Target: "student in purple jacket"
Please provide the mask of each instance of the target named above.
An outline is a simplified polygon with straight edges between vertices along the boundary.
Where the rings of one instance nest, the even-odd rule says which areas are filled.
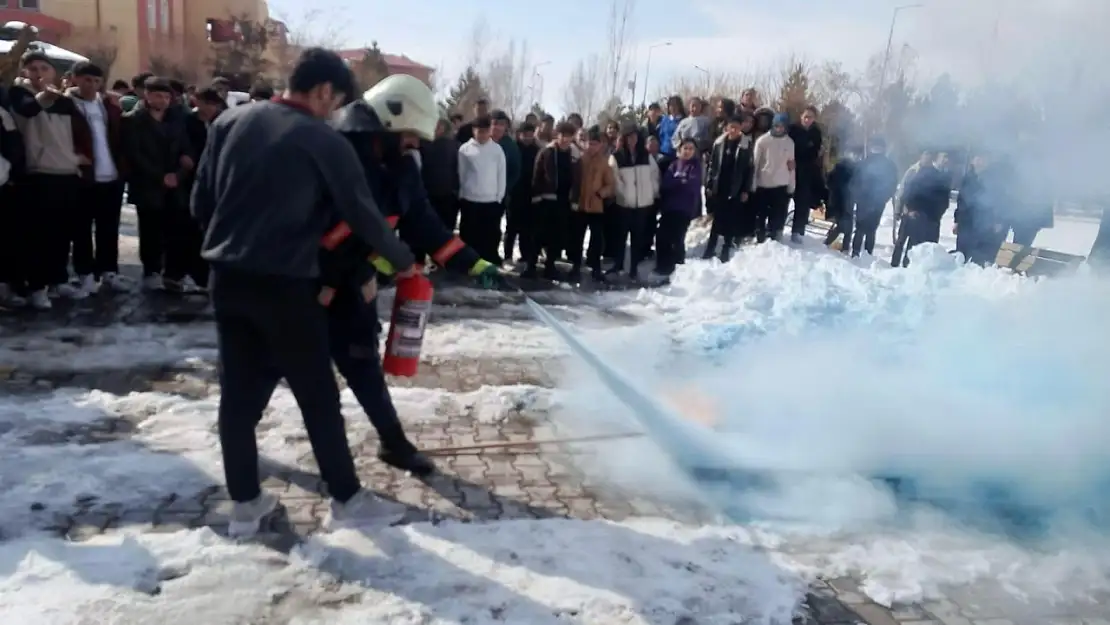
[[[702,213],[702,163],[698,157],[698,145],[693,138],[682,141],[678,149],[677,160],[673,161],[661,175],[661,213],[657,238],[657,256],[656,273],[662,276],[670,276],[678,265],[685,261],[685,239],[690,222]]]

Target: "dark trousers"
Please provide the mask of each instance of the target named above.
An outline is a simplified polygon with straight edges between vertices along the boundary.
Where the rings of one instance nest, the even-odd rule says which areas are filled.
[[[566,248],[568,259],[574,269],[581,269],[583,262],[583,250],[587,229],[589,233],[589,241],[585,256],[586,265],[593,270],[599,270],[601,266],[601,260],[605,242],[605,213],[591,213],[576,211],[570,214],[570,237]]]
[[[703,258],[708,259],[715,255],[717,247],[719,241],[723,240],[720,258],[723,263],[728,261],[736,241],[741,238],[749,235],[751,230],[752,216],[748,203],[743,201],[738,196],[731,198],[720,197],[711,199],[707,204],[713,208],[713,221],[710,234]]]
[[[484,259],[491,262],[497,259],[501,240],[501,221],[505,210],[501,202],[479,203],[463,200],[459,201],[460,218],[459,235],[465,241]]]
[[[807,226],[811,215],[811,211],[818,203],[818,199],[815,193],[811,190],[813,183],[803,178],[799,178],[796,191],[793,198],[794,202],[794,211],[791,229],[792,235],[805,235]]]
[[[458,226],[459,212],[458,198],[454,195],[449,195],[445,196],[430,196],[429,200],[435,211],[448,229],[454,232]]]
[[[1006,237],[1007,232],[1000,224],[997,230],[987,227],[985,231],[973,230],[965,234],[961,229],[958,240],[963,242],[965,248],[961,249],[968,261],[984,266],[994,264],[997,258],[999,250]]]
[[[861,204],[857,206],[856,215],[855,233],[851,238],[851,253],[853,257],[859,257],[863,249],[869,254],[873,254],[876,240],[876,236],[882,217],[884,206],[870,206]],[[845,234],[845,248],[849,239],[850,234]]]
[[[855,229],[855,218],[853,209],[846,209],[841,212],[827,234],[823,244],[830,246],[835,242],[837,238],[843,235],[843,239],[840,250],[844,253],[849,253],[854,240],[853,236]]]
[[[285,378],[297,402],[322,477],[331,496],[344,503],[361,488],[347,440],[337,384],[331,368],[327,311],[317,301],[319,287],[315,280],[253,275],[226,269],[216,269],[211,280],[219,352],[218,364],[221,393],[218,416],[218,427],[227,486],[231,499],[238,502],[253,500],[260,492],[256,427],[280,378]]]
[[[656,243],[656,235],[658,231],[659,213],[658,205],[654,205],[648,208],[641,209],[643,218],[643,237],[642,239],[644,246],[641,251],[641,258],[647,258],[652,255],[652,251]]]
[[[522,233],[522,221],[526,218],[531,205],[530,201],[522,197],[515,198],[507,198],[505,205],[506,215],[502,258],[507,261],[512,261],[516,259],[515,252],[519,239],[521,255],[524,256],[524,248],[528,246]]]
[[[758,241],[763,242],[768,236],[774,240],[779,240],[784,229],[790,201],[790,197],[787,186],[769,188],[763,187],[756,189],[752,199],[755,215],[755,231]]]
[[[85,210],[79,203],[81,182],[79,177],[41,174],[34,174],[26,177],[20,193],[27,212],[27,226],[24,233],[25,239],[26,279],[30,290],[34,291],[68,282],[69,276],[68,268],[71,233],[78,218],[78,211]]]
[[[144,276],[161,274],[163,270],[166,243],[167,219],[165,206],[137,204],[136,211],[138,222],[139,246],[139,256]]]
[[[569,201],[542,200],[531,204],[527,219],[522,221],[521,243],[527,267],[534,269],[538,263],[539,254],[542,249],[546,257],[545,268],[549,273],[555,270],[555,262],[565,248],[570,228],[569,223],[571,212]]]
[[[663,211],[660,217],[659,230],[657,236],[656,263],[656,272],[662,275],[670,275],[675,269],[677,265],[684,261],[685,253],[685,239],[691,218],[679,211]]]
[[[187,276],[192,278],[197,284],[204,286],[207,282],[209,270],[207,264],[200,256],[203,239],[203,235],[199,226],[193,218],[186,204],[176,200],[166,206],[164,215],[166,228],[164,238],[164,277],[171,280],[180,280]]]
[[[30,269],[29,261],[33,253],[28,244],[29,230],[32,210],[22,201],[21,187],[10,185],[0,186],[0,284],[6,284],[20,294],[25,294],[27,283],[27,274]]]
[[[328,332],[331,355],[337,368],[377,432],[382,448],[400,454],[416,453],[416,448],[407,438],[388,389],[378,350],[381,327],[375,303],[364,301],[356,289],[340,290],[328,308]]]
[[[618,205],[607,199],[604,203],[603,222],[603,241],[602,254],[604,258],[612,260],[618,268],[623,266],[627,240],[629,234],[632,228],[631,224],[626,222],[627,216]]]
[[[909,265],[908,251],[919,244],[930,242],[939,242],[939,222],[919,214],[915,215],[904,214],[901,220],[892,256],[891,264],[896,267],[900,266],[905,267]]]
[[[626,253],[629,257],[629,271],[635,274],[641,262],[647,257],[647,252],[651,247],[651,242],[648,236],[648,217],[654,218],[655,206],[643,208],[627,208],[615,204],[613,211],[607,217],[607,224],[610,228],[610,237],[606,241],[606,254],[614,260],[613,270],[624,270]]]
[[[120,181],[106,182],[83,183],[81,189],[84,206],[74,221],[71,237],[73,269],[77,275],[94,275],[98,278],[107,273],[118,273],[119,239],[120,218],[124,188],[124,183]]]

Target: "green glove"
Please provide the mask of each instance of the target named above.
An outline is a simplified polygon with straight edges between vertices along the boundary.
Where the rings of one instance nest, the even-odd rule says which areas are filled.
[[[497,266],[485,260],[478,260],[469,270],[468,274],[476,279],[481,287],[485,289],[498,290],[504,288],[506,284],[503,274]]]

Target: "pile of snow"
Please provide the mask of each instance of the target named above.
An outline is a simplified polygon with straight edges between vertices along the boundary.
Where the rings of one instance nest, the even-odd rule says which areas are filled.
[[[997,578],[1033,594],[1074,596],[1110,587],[1110,542],[1105,535],[1110,523],[1110,388],[1106,384],[1110,338],[1104,323],[1110,312],[1110,283],[1088,274],[1034,282],[1000,270],[962,265],[941,246],[916,247],[906,271],[869,257],[851,262],[836,254],[779,244],[744,249],[728,264],[695,261],[680,268],[671,287],[640,294],[643,305],[657,314],[655,323],[612,331],[590,345],[653,395],[695,397],[693,419],[712,422],[713,431],[691,420],[683,457],[700,454],[706,465],[733,471],[709,482],[684,476],[670,460],[676,450],[639,440],[612,444],[594,459],[592,470],[635,492],[706,501],[734,519],[767,524],[790,553],[809,553],[817,571],[858,571],[871,581],[870,593],[881,600],[913,600],[935,594],[938,586]],[[643,426],[591,375],[571,375],[561,423],[583,433],[626,430]],[[898,489],[869,477],[899,477]]]

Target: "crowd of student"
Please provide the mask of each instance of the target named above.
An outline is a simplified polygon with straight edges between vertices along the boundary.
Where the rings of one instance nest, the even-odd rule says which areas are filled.
[[[758,104],[758,93],[749,88],[737,103],[724,97],[711,106],[705,99],[670,97],[663,106],[651,104],[642,123],[618,122],[589,126],[574,112],[561,121],[531,114],[515,125],[508,115],[479,100],[469,120],[457,113],[441,121],[435,137],[416,151],[429,200],[444,223],[493,263],[522,263],[522,277],[580,282],[585,268],[597,283],[624,273],[634,281],[663,282],[685,258],[685,239],[690,222],[706,213],[714,219],[704,258],[728,259],[742,241],[780,240],[792,203],[791,241],[801,242],[812,210],[823,204],[833,224],[827,244],[843,236],[843,251],[856,255],[874,252],[875,235],[887,203],[895,198],[895,218],[901,218],[892,264],[902,264],[906,249],[920,242],[937,241],[953,183],[944,152],[929,151],[900,178],[881,138],[871,138],[866,150],[846,150],[828,176],[824,169],[826,144],[812,106],[795,119]],[[101,289],[126,291],[136,288],[118,267],[120,216],[124,195],[136,207],[143,288],[183,293],[204,291],[208,270],[199,256],[200,232],[189,214],[187,198],[210,122],[229,105],[228,82],[219,79],[203,90],[146,74],[104,89],[104,70],[90,63],[78,63],[56,87],[56,70],[44,55],[32,51],[22,58],[22,77],[0,93],[0,206],[34,206],[34,210],[0,210],[0,304],[50,309],[53,297],[85,298]],[[957,211],[961,251],[977,262],[990,262],[1013,222],[1016,243],[1030,243],[1038,228],[1051,225],[1051,208],[1016,222],[1011,213],[1013,171],[982,154],[969,167]],[[269,99],[274,93],[261,87],[250,94],[252,100]],[[640,269],[649,258],[655,260],[651,276],[641,276]],[[555,260],[569,263],[569,274],[560,271]]]

